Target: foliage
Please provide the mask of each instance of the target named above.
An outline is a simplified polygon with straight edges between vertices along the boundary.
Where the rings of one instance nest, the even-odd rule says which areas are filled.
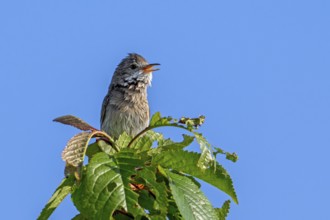
[[[57,189],[42,211],[38,219],[47,219],[66,196],[70,193],[74,204],[80,213],[72,219],[78,220],[89,219],[151,219],[155,220],[168,219],[225,219],[229,211],[230,200],[226,201],[221,208],[214,208],[200,189],[200,184],[195,178],[202,180],[225,192],[236,204],[238,201],[231,178],[227,172],[216,160],[217,154],[225,154],[226,158],[234,162],[238,159],[235,153],[231,154],[219,148],[212,147],[202,134],[196,131],[204,121],[205,117],[173,119],[169,117],[161,117],[160,113],[156,113],[150,120],[150,125],[133,138],[124,133],[115,141],[107,134],[94,128],[82,120],[73,116],[63,116],[53,120],[61,123],[73,126],[83,131],[69,140],[62,154],[62,159],[66,162],[65,171],[66,177]],[[188,131],[191,135],[184,134],[182,142],[175,142],[169,139],[165,139],[162,134],[154,132],[153,129],[166,126],[176,127]],[[200,153],[185,150],[195,139],[200,147]],[[88,145],[92,137],[98,139],[95,143]],[[89,160],[88,164],[83,165],[85,155]]]

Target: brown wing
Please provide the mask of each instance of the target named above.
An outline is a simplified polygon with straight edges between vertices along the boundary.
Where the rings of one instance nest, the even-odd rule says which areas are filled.
[[[109,103],[110,93],[109,95],[110,91],[109,91],[106,96],[105,95],[102,105],[101,114],[100,121],[100,125],[102,129],[102,125],[104,121],[106,112],[107,106]]]

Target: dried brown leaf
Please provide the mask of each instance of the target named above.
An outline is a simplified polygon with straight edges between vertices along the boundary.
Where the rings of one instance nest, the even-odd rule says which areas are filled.
[[[82,164],[84,157],[85,151],[90,138],[92,137],[93,133],[87,132],[81,132],[70,139],[62,153],[62,158],[66,163],[75,167],[77,167]]]
[[[77,117],[72,115],[66,115],[54,119],[53,121],[65,124],[70,125],[84,131],[97,130],[99,129],[97,129],[88,124],[88,123]]]

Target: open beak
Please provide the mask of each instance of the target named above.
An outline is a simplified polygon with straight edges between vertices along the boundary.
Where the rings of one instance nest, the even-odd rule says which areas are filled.
[[[145,72],[146,74],[149,73],[159,70],[160,69],[156,68],[154,69],[153,67],[161,64],[155,63],[151,64],[149,64],[142,68],[144,74]]]

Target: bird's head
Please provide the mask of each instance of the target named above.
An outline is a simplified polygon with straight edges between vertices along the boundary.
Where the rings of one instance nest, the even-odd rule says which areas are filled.
[[[116,70],[113,77],[112,82],[114,85],[118,84],[122,86],[146,86],[151,84],[152,76],[152,72],[159,70],[153,67],[161,64],[155,63],[149,64],[142,56],[135,53],[130,53],[127,57],[122,60],[116,69]]]

